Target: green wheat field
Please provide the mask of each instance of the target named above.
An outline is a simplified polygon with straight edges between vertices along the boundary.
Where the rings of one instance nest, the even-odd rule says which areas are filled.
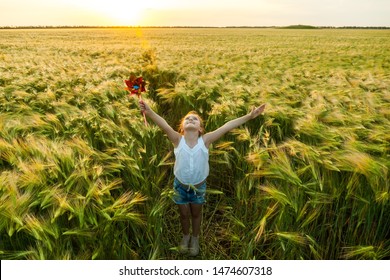
[[[390,197],[390,30],[355,30],[323,29],[309,30],[221,28],[126,28],[82,29],[63,29],[0,30],[0,259],[74,259],[188,259],[176,249],[181,236],[178,210],[171,199],[173,192],[173,145],[155,125],[145,126],[135,97],[129,97],[123,82],[132,73],[147,79],[147,93],[142,96],[173,127],[177,127],[181,118],[190,110],[197,110],[206,121],[206,131],[214,130],[229,120],[247,113],[252,106],[267,103],[264,115],[232,131],[210,148],[210,174],[208,181],[207,202],[204,207],[199,259],[287,259],[390,259]]]

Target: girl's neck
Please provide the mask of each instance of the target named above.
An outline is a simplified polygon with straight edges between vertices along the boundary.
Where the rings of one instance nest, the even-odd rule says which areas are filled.
[[[199,137],[199,132],[197,131],[185,131],[184,134],[184,138],[187,140],[197,140]]]
[[[198,131],[185,131],[184,134],[184,138],[188,146],[192,147],[196,145],[198,141],[199,135]]]

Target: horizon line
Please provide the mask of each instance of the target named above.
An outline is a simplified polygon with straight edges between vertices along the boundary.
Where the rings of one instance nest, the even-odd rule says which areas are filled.
[[[361,26],[357,25],[339,26],[321,26],[298,24],[288,25],[279,26],[275,25],[271,26],[251,25],[212,26],[193,25],[179,25],[175,26],[163,25],[155,25],[157,26],[149,25],[109,25],[30,25],[26,25],[14,26],[10,25],[6,26],[0,26],[0,29],[54,29],[69,28],[67,29],[78,28],[271,28],[294,29],[390,29],[390,26]]]

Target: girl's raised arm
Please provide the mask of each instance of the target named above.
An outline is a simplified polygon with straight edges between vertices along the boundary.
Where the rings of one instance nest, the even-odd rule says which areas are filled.
[[[160,129],[164,131],[169,139],[174,145],[176,147],[178,146],[181,138],[181,134],[176,131],[167,123],[165,119],[164,119],[156,113],[142,100],[139,101],[140,107],[142,112],[145,112],[145,115],[149,117],[156,125],[160,127]]]
[[[265,108],[265,104],[262,105],[256,108],[254,107],[251,111],[251,112],[244,116],[237,118],[226,123],[224,125],[217,129],[211,132],[207,133],[203,136],[204,144],[205,142],[206,147],[209,147],[209,145],[220,138],[225,134],[231,130],[258,116],[263,112]]]

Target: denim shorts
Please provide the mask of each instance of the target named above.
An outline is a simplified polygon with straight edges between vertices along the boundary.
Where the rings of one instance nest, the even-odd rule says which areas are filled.
[[[195,188],[194,186],[183,185],[176,177],[174,180],[174,192],[173,201],[177,204],[186,204],[190,203],[197,204],[202,204],[206,202],[205,198],[206,188],[206,182],[205,182],[201,185]]]

